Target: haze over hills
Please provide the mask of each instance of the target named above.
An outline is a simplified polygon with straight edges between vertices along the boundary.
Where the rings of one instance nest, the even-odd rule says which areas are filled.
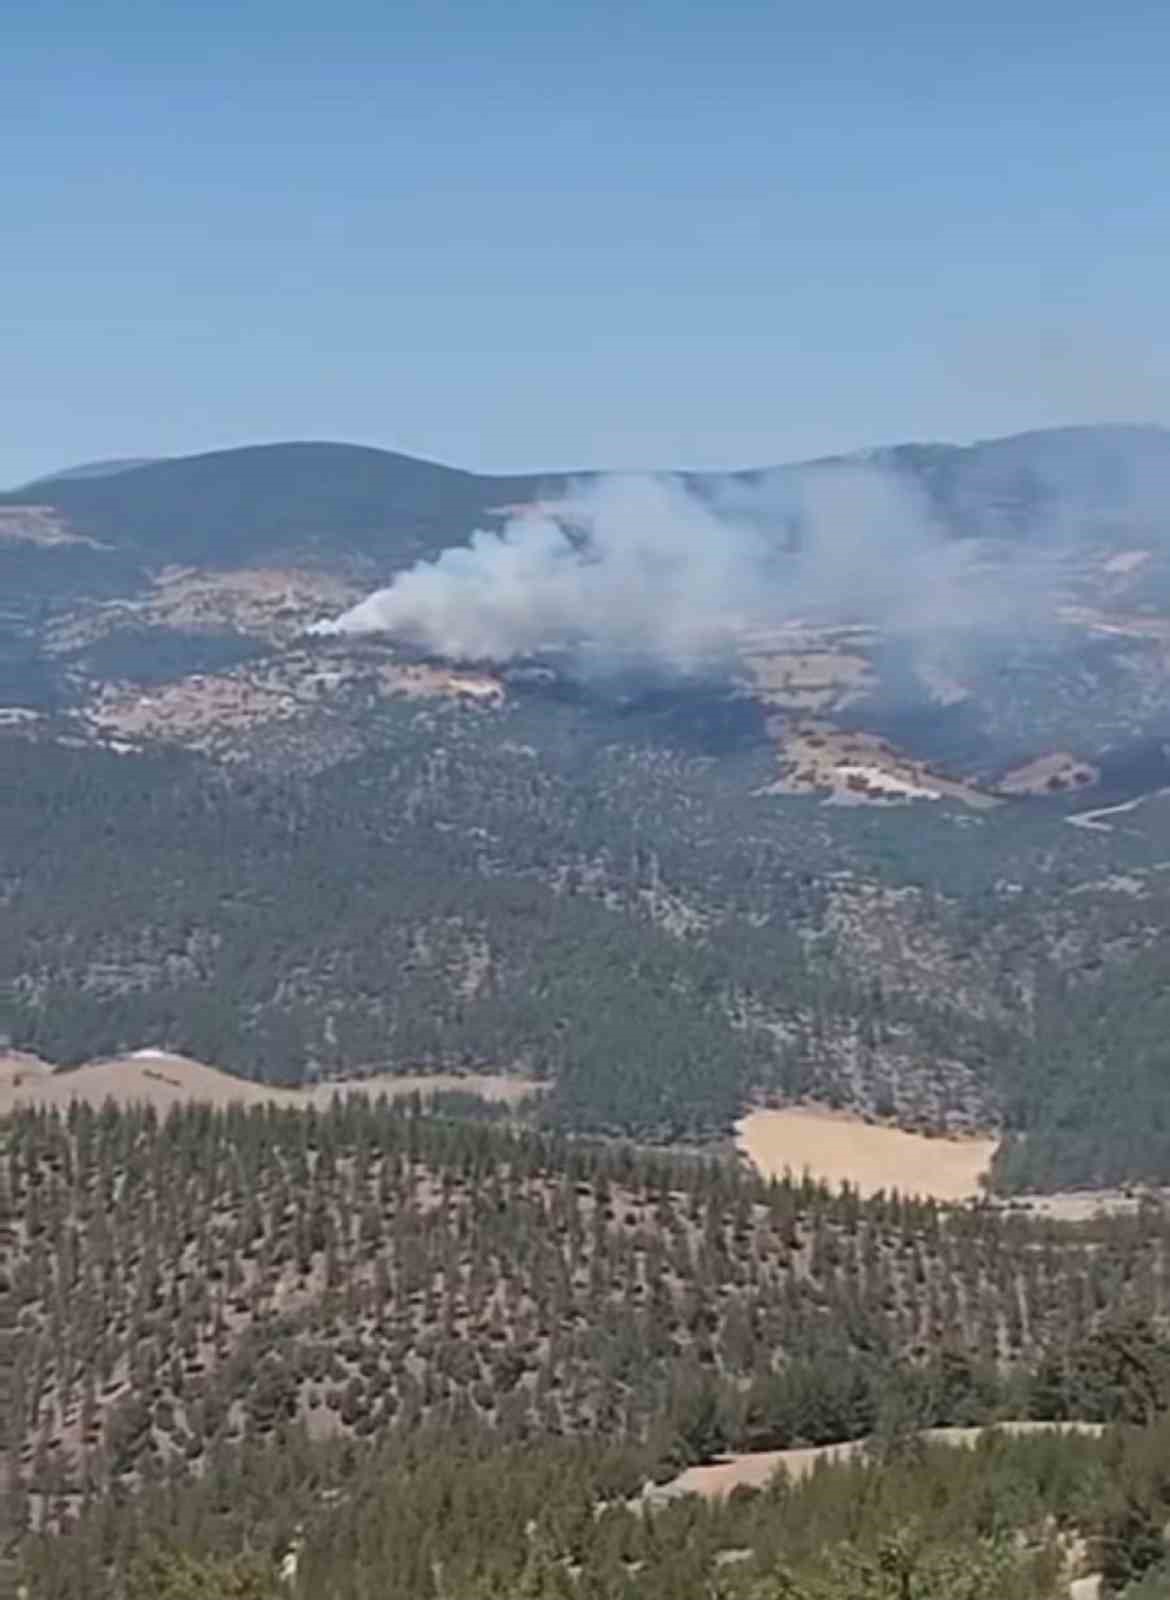
[[[189,562],[233,566],[309,554],[328,565],[349,561],[406,562],[466,536],[476,519],[496,503],[539,498],[546,482],[560,488],[565,476],[485,479],[467,472],[386,451],[343,444],[308,442],[246,447],[162,461],[111,474],[59,477],[0,497],[0,507],[48,503],[72,530],[157,563]]]
[[[142,457],[113,458],[81,463],[46,474],[18,486],[15,492],[26,493],[46,484],[81,479],[101,478],[150,464],[160,458]]]
[[[425,655],[503,663],[543,654],[578,679],[657,677],[753,681],[766,704],[780,710],[850,711],[867,732],[902,741],[908,732],[972,771],[1004,773],[1077,738],[1081,759],[1161,732],[1163,634],[1170,597],[1170,432],[1150,425],[1057,429],[968,446],[904,445],[783,468],[637,478],[569,473],[490,478],[380,450],[318,442],[249,447],[52,480],[0,497],[0,572],[7,597],[0,619],[0,697],[14,705],[76,701],[79,681],[136,674],[166,681],[289,641],[306,628],[389,634]],[[878,747],[860,751],[860,766],[890,765]],[[67,649],[102,642],[97,657]]]
[[[1150,426],[1036,433],[969,446],[907,445],[787,468],[635,478],[563,473],[493,479],[373,449],[318,443],[245,448],[60,479],[0,498],[0,736],[15,783],[2,794],[0,1004],[11,1043],[63,1064],[155,1045],[267,1080],[296,1081],[386,1065],[400,1071],[511,1070],[549,1084],[540,1115],[562,1126],[651,1137],[723,1137],[754,1102],[808,1096],[918,1127],[1008,1134],[996,1181],[1053,1183],[1170,1174],[1158,945],[1170,919],[1164,786],[1170,785],[1170,541],[1165,509],[1170,433]],[[1119,1073],[1128,1085],[1101,1126],[1099,1094]]]
[[[131,548],[155,561],[216,560],[237,566],[302,540],[323,560],[371,559],[394,566],[423,552],[466,541],[478,518],[505,505],[543,500],[596,473],[561,470],[535,474],[485,476],[383,450],[323,441],[236,448],[153,462],[122,461],[72,469],[0,496],[0,507],[43,502],[53,507],[75,533]],[[971,445],[905,444],[783,468],[773,463],[735,473],[681,473],[680,480],[700,492],[729,481],[752,484],[786,470],[799,475],[864,463],[884,468],[919,489],[943,531],[973,537],[1165,531],[1163,506],[1170,481],[1170,430],[1152,425],[1106,425],[1039,431]]]

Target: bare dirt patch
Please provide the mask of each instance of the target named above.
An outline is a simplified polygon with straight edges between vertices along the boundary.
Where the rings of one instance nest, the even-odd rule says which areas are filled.
[[[32,1057],[0,1056],[0,1116],[20,1107],[66,1108],[76,1101],[99,1107],[109,1098],[120,1104],[148,1104],[163,1112],[173,1105],[198,1101],[221,1107],[235,1104],[324,1109],[337,1097],[356,1096],[398,1098],[457,1090],[513,1106],[542,1086],[514,1076],[485,1074],[392,1075],[387,1073],[320,1083],[301,1089],[261,1084],[242,1079],[205,1064],[163,1051],[146,1050],[122,1057],[94,1062],[69,1071],[56,1071]]]
[[[671,1498],[688,1493],[708,1498],[723,1498],[739,1487],[764,1488],[781,1470],[795,1480],[807,1476],[820,1465],[849,1460],[865,1451],[866,1440],[856,1440],[833,1445],[731,1455],[712,1463],[689,1468],[667,1484],[647,1492],[645,1499]],[[1025,1421],[996,1422],[994,1430],[1015,1436],[1052,1431],[1100,1436],[1105,1429],[1101,1423]],[[923,1437],[930,1441],[970,1447],[991,1429],[987,1427],[942,1427],[925,1430]]]
[[[504,683],[489,674],[469,672],[422,663],[388,662],[379,667],[377,677],[385,693],[411,698],[460,697],[484,704],[501,704],[505,697]]]
[[[103,738],[172,740],[220,754],[232,753],[223,743],[262,726],[299,723],[329,708],[338,695],[362,687],[377,698],[454,699],[466,706],[495,707],[504,700],[503,684],[493,676],[406,662],[386,661],[373,664],[363,656],[292,650],[278,656],[218,673],[195,673],[146,691],[120,683],[104,686],[85,714],[89,725]]]
[[[239,733],[262,723],[287,720],[312,703],[314,683],[307,677],[296,673],[292,664],[284,661],[258,668],[243,668],[223,674],[195,674],[146,693],[136,689],[105,688],[88,714],[89,723],[104,737],[173,739],[203,748],[218,735]]]
[[[891,1190],[956,1203],[983,1195],[980,1178],[987,1172],[998,1141],[989,1137],[951,1138],[912,1133],[897,1128],[867,1123],[849,1115],[816,1108],[792,1107],[751,1111],[736,1126],[736,1146],[764,1177],[782,1177],[787,1171],[798,1176],[805,1171],[835,1187],[847,1181],[864,1196]]]
[[[18,1052],[0,1052],[0,1107],[2,1109],[5,1097],[22,1087],[37,1083],[41,1079],[50,1076],[53,1070],[50,1064],[31,1054]]]
[[[290,568],[258,568],[219,572],[168,567],[156,579],[156,590],[146,609],[150,624],[181,628],[237,631],[281,642],[304,631],[305,627],[341,606],[352,604],[360,589],[333,575]]]
[[[919,800],[953,799],[977,810],[995,805],[995,800],[969,784],[942,776],[923,764],[900,754],[886,739],[862,732],[844,732],[823,721],[803,721],[785,725],[782,721],[773,729],[779,740],[781,775],[765,792],[783,794],[819,794],[838,804],[888,804]]]
[[[45,639],[50,652],[72,651],[126,627],[171,628],[192,632],[243,634],[280,645],[300,635],[314,622],[352,604],[362,593],[360,587],[331,574],[291,568],[245,568],[222,571],[169,567],[156,574],[152,589],[140,597],[86,606],[53,624]]]

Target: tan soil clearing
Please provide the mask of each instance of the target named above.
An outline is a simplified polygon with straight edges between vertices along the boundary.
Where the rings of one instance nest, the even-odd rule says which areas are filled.
[[[361,596],[362,588],[331,575],[294,569],[242,568],[224,571],[169,567],[155,576],[153,592],[141,598],[86,605],[51,624],[45,640],[53,654],[90,644],[129,624],[219,633],[227,630],[252,634],[276,643],[287,643],[314,622],[352,604]]]
[[[360,657],[347,657],[338,651],[323,659],[306,652],[290,651],[277,659],[250,664],[221,673],[196,673],[157,687],[149,694],[122,684],[105,684],[85,713],[89,725],[102,737],[157,738],[193,743],[198,748],[212,748],[220,737],[246,732],[255,727],[310,716],[327,704],[332,693],[361,681],[388,698],[454,698],[465,704],[493,707],[504,703],[504,685],[490,676],[408,663],[384,662],[374,670]]]
[[[844,1461],[863,1452],[866,1446],[866,1440],[855,1440],[839,1444],[816,1447],[736,1454],[706,1465],[690,1467],[668,1483],[646,1491],[644,1498],[653,1500],[691,1493],[707,1498],[722,1498],[740,1486],[762,1489],[780,1470],[795,1479],[807,1476],[820,1464]],[[1099,1435],[1105,1430],[1100,1423],[1025,1421],[1007,1421],[993,1425],[996,1430],[1013,1436],[1054,1431]],[[925,1430],[924,1437],[930,1441],[971,1446],[989,1429],[982,1427],[943,1427]]]
[[[266,1085],[244,1080],[207,1065],[162,1051],[142,1051],[128,1056],[90,1063],[72,1070],[55,1072],[30,1057],[0,1056],[0,1116],[20,1107],[67,1108],[71,1103],[83,1101],[99,1108],[108,1098],[120,1104],[148,1104],[163,1112],[171,1106],[197,1101],[223,1107],[234,1104],[326,1109],[336,1096],[361,1095],[371,1097],[401,1098],[417,1092],[425,1096],[436,1092],[461,1091],[511,1105],[540,1090],[542,1085],[512,1076],[484,1074],[460,1076],[449,1074],[399,1076],[385,1073],[365,1078],[351,1078],[316,1084],[304,1089]]]
[[[0,1051],[0,1108],[4,1103],[5,1097],[10,1096],[21,1085],[27,1086],[52,1073],[51,1065],[34,1055],[19,1051]]]
[[[959,1138],[929,1137],[890,1127],[872,1125],[854,1117],[821,1109],[795,1107],[752,1111],[736,1125],[736,1146],[763,1176],[781,1178],[787,1171],[799,1177],[805,1171],[835,1187],[847,1181],[865,1197],[884,1190],[954,1202],[977,1198],[984,1192],[979,1180],[986,1173],[998,1143],[994,1138]]]
[[[883,804],[947,798],[977,809],[987,809],[999,802],[971,785],[944,777],[924,765],[900,754],[888,740],[859,731],[842,732],[825,721],[810,720],[789,724],[777,718],[768,727],[777,738],[781,772],[779,777],[760,792],[783,794],[817,794],[837,804]]]

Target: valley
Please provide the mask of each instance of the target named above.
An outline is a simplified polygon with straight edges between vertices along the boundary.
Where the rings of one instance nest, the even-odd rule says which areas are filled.
[[[725,527],[730,543],[710,581],[732,588],[741,619],[681,671],[628,652],[607,669],[601,637],[497,660],[448,657],[395,634],[319,631],[404,574],[429,594],[462,569],[481,598],[509,547],[528,549],[538,584],[557,583],[559,526],[612,552],[630,507],[586,478],[489,479],[344,446],[272,446],[65,478],[3,500],[10,598],[0,645],[0,736],[15,783],[1,794],[0,1035],[60,1066],[157,1046],[271,1086],[347,1078],[380,1060],[404,1076],[511,1074],[542,1085],[542,1115],[564,1129],[667,1143],[728,1141],[743,1114],[812,1102],[903,1131],[995,1142],[991,1188],[1105,1187],[1170,1178],[1170,1139],[1161,1130],[1159,938],[1170,920],[1166,812],[1169,565],[1137,502],[1118,503],[1106,538],[1092,526],[1054,543],[1039,509],[1013,544],[994,523],[996,464],[1029,447],[1002,440],[951,457],[989,499],[940,490],[935,458],[900,449],[870,461],[791,468],[807,513],[760,569],[760,585],[788,582],[796,599],[762,621],[727,563],[760,559],[752,474],[641,489],[636,517]],[[815,541],[832,548],[831,493],[839,475],[855,509],[874,496],[914,528],[835,615]],[[1119,461],[1163,449],[1159,433],[1119,430],[1070,436],[1067,484],[1057,436],[1045,446],[1051,493],[1075,497],[1085,450]],[[925,628],[900,616],[896,591],[920,582],[956,613]],[[1100,1083],[1121,1073],[1130,1087],[1099,1114]],[[67,571],[44,530],[79,543]],[[1006,612],[990,581],[1016,589],[1025,611]],[[708,600],[686,588],[674,598],[687,617]]]
[[[1170,11],[1163,7],[500,5],[48,5],[5,9],[0,474],[0,1600],[1170,1600],[1170,320],[1165,283]]]
[[[1170,1113],[1164,944],[1170,930],[1169,562],[1135,507],[1061,542],[1038,505],[999,525],[1023,442],[995,441],[946,458],[904,446],[879,459],[789,468],[804,517],[776,532],[761,513],[774,473],[626,486],[562,475],[500,481],[348,446],[273,446],[53,480],[0,507],[0,1426],[7,1466],[0,1571],[40,1600],[573,1597],[839,1600],[846,1569],[885,1600],[897,1561],[926,1596],[1055,1600],[1162,1560],[1169,1264]],[[836,546],[837,490],[905,520],[905,542]],[[1075,456],[1162,448],[1109,430],[1068,442]]]

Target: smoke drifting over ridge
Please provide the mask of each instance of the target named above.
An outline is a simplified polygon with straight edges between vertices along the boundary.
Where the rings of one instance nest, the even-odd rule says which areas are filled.
[[[800,617],[819,622],[867,622],[901,629],[942,628],[989,618],[987,602],[971,584],[970,552],[934,524],[926,501],[902,475],[877,465],[854,463],[710,482],[698,493],[677,477],[613,476],[578,485],[554,506],[516,514],[500,532],[476,531],[467,547],[450,548],[436,561],[419,563],[317,632],[327,634],[386,633],[443,657],[503,662],[547,650],[571,653],[584,673],[602,673],[618,661],[686,675],[730,654],[743,631]]]
[[[1159,599],[1170,590],[1170,431],[1151,425],[1103,425],[1020,435],[969,446],[901,446],[863,456],[740,475],[603,476],[573,485],[558,504],[520,511],[499,531],[480,531],[433,562],[421,562],[318,632],[344,634],[385,633],[442,656],[503,662],[545,651],[571,657],[578,673],[596,677],[638,666],[684,675],[730,663],[742,633],[795,620],[822,625],[863,623],[910,640],[918,658],[990,659],[1007,634],[1054,632],[1087,555],[1141,545],[1160,577]]]

